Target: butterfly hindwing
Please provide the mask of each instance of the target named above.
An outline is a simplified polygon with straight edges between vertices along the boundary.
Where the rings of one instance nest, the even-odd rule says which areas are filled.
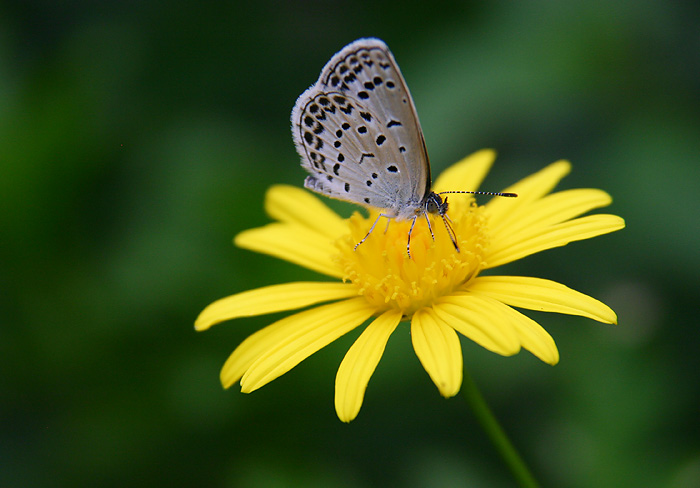
[[[345,47],[326,64],[317,83],[300,96],[292,113],[292,125],[296,147],[302,158],[302,165],[310,174],[305,184],[308,188],[331,197],[380,208],[395,216],[406,218],[413,215],[430,188],[430,172],[421,129],[409,92],[397,65],[385,44],[377,39],[362,39]]]

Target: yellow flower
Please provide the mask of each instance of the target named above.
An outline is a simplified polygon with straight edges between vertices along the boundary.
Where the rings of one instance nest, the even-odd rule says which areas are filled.
[[[451,199],[449,213],[461,252],[456,251],[439,217],[431,222],[436,238],[432,239],[425,220],[418,220],[411,236],[411,258],[406,251],[409,222],[391,222],[384,233],[382,224],[353,252],[354,247],[366,233],[378,213],[372,211],[367,219],[356,212],[349,220],[340,217],[309,192],[290,186],[273,186],[268,192],[265,204],[268,214],[278,222],[240,233],[234,240],[238,246],[281,258],[335,278],[338,282],[300,282],[274,285],[229,296],[210,304],[196,320],[195,330],[206,330],[214,324],[235,318],[298,309],[325,302],[331,302],[286,317],[249,336],[234,351],[221,369],[221,382],[226,389],[240,379],[242,392],[252,392],[277,378],[320,349],[372,318],[370,322],[344,357],[336,376],[335,405],[339,419],[349,423],[359,412],[368,382],[380,359],[390,335],[402,320],[410,321],[412,344],[418,357],[442,395],[449,398],[459,392],[464,367],[458,332],[493,352],[509,357],[524,347],[547,364],[557,364],[559,357],[554,340],[541,326],[512,307],[584,316],[605,323],[617,323],[616,314],[603,303],[558,283],[533,277],[480,275],[484,271],[548,249],[622,229],[625,223],[619,216],[602,214],[578,217],[591,210],[611,204],[610,195],[597,189],[577,189],[548,194],[570,170],[570,163],[560,160],[505,190],[519,194],[518,198],[492,198],[486,205],[477,206],[472,198],[462,194]],[[477,188],[496,157],[492,150],[484,150],[469,156],[443,173],[434,184],[435,191]]]

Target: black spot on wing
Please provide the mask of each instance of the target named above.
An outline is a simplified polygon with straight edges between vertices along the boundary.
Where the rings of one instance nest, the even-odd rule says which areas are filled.
[[[358,160],[358,164],[362,164],[365,158],[373,158],[376,156],[372,153],[363,153],[359,161]],[[377,173],[372,173],[375,174]],[[376,176],[375,177],[376,179]]]

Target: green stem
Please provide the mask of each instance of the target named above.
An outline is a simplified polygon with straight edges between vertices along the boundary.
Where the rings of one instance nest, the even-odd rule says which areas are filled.
[[[538,488],[539,485],[513,445],[508,438],[486,403],[483,397],[469,373],[465,369],[462,390],[464,396],[468,402],[482,427],[486,432],[495,447],[510,470],[520,486],[524,488]]]

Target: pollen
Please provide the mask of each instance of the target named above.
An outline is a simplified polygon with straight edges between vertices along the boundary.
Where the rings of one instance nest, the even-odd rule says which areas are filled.
[[[440,216],[429,216],[434,238],[424,217],[420,215],[410,236],[410,257],[407,251],[408,237],[411,221],[400,221],[390,220],[387,225],[379,222],[374,230],[364,242],[354,250],[355,245],[363,239],[377,216],[374,212],[367,218],[356,212],[349,220],[350,233],[336,242],[339,253],[337,258],[346,282],[351,282],[358,287],[358,293],[380,311],[395,309],[401,311],[405,317],[410,317],[416,310],[430,305],[437,299],[454,291],[475,277],[485,265],[484,257],[487,244],[487,224],[482,207],[462,205],[462,211],[449,212],[459,250],[455,248]]]

